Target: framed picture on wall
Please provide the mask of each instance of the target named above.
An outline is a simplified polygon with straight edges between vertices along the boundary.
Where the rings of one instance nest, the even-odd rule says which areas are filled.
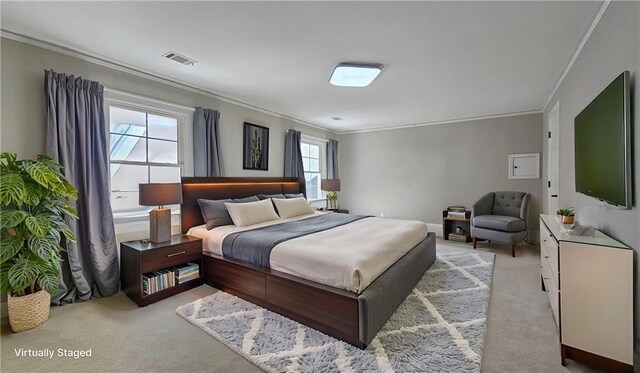
[[[245,122],[244,123],[243,148],[243,169],[252,170],[259,170],[268,171],[269,140],[269,128]]]

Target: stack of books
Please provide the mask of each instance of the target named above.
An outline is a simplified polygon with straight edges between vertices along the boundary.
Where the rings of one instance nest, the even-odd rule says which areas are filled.
[[[448,234],[448,239],[452,241],[464,242],[464,243],[468,242],[469,234],[468,232],[463,231],[460,233],[452,232]]]
[[[175,273],[169,268],[160,270],[147,273],[143,275],[143,295],[149,295],[162,290],[166,289],[170,287],[175,286]]]
[[[195,263],[187,263],[175,267],[171,267],[143,274],[143,295],[150,295],[162,290],[184,283],[191,280],[199,278],[199,265]]]
[[[449,206],[447,209],[447,217],[450,218],[466,218],[466,210],[464,206]]]
[[[194,263],[187,263],[189,264],[184,264],[176,268],[176,272],[175,272],[178,285],[191,280],[199,278],[199,268],[198,264]]]

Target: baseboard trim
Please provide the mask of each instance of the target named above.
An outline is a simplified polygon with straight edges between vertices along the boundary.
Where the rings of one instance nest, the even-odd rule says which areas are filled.
[[[596,369],[608,372],[633,373],[633,365],[631,365],[615,360],[576,348],[562,344],[561,349],[562,365],[566,366],[566,359],[569,359],[581,362]]]
[[[437,237],[442,237],[442,224],[432,223],[426,223],[427,227],[429,232],[434,232]]]

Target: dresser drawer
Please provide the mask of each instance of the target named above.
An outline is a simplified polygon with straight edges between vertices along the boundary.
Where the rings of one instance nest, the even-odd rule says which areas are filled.
[[[547,261],[544,261],[542,267],[542,276],[545,287],[557,328],[558,328],[559,324],[559,293],[556,281],[554,279],[551,275],[551,271]]]
[[[168,246],[163,248],[159,248],[142,252],[142,272],[144,273],[192,261],[200,260],[202,257],[202,241],[195,241],[195,242],[178,245]]]
[[[554,238],[552,238],[546,227],[543,222],[541,222],[540,237],[540,244],[541,250],[540,254],[541,258],[541,265],[544,265],[545,261],[548,262],[550,275],[555,279],[556,285],[559,281],[558,276],[559,271],[558,254],[558,245]]]

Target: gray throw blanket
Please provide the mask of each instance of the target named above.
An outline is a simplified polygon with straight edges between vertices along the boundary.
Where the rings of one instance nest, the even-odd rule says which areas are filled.
[[[283,223],[256,229],[233,233],[226,236],[223,241],[222,248],[224,256],[270,269],[270,254],[272,249],[279,243],[292,239],[323,231],[350,223],[368,217],[363,215],[351,215],[339,213],[332,213],[313,217],[306,219]]]

